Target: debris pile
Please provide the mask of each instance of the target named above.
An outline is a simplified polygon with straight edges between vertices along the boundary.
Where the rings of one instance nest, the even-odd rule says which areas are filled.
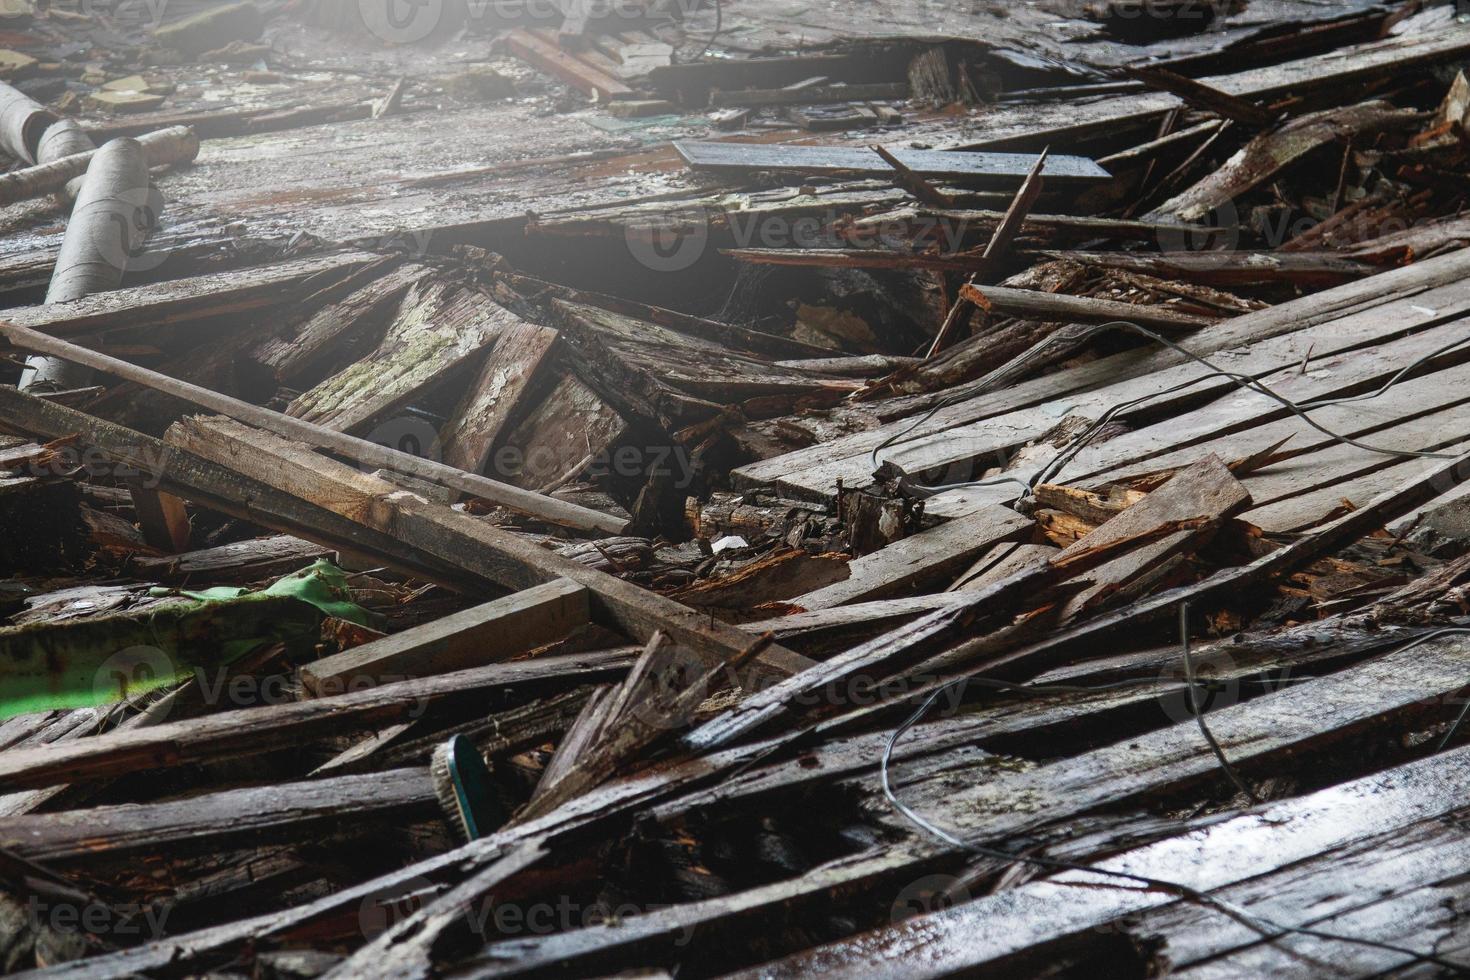
[[[314,3],[72,11],[63,3],[8,8],[0,70],[0,197],[7,223],[0,252],[0,968],[64,977],[1056,975],[1446,975],[1470,972],[1463,866],[1470,617],[1470,220],[1470,25],[1454,3],[1170,2],[861,4],[846,12],[767,0],[517,5]]]

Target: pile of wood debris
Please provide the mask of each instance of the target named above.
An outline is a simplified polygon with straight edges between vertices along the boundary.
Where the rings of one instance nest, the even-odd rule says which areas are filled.
[[[1470,656],[1470,18],[1457,3],[1147,0],[829,4],[745,0],[548,4],[202,3],[74,9],[58,1],[6,5],[1,97],[0,245],[0,775],[0,968],[68,977],[791,976],[1437,976],[1470,973],[1467,860]]]

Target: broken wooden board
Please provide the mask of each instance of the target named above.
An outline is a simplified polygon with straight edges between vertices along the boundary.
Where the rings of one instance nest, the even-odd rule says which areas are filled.
[[[550,328],[523,323],[512,323],[505,328],[440,435],[443,459],[446,464],[473,473],[483,473],[495,446],[516,420],[517,411],[527,411],[526,399],[557,340],[558,333]]]
[[[594,592],[593,617],[644,643],[660,630],[698,655],[724,662],[750,648],[749,635],[706,619],[693,610],[575,561],[565,559],[518,536],[442,504],[430,503],[389,483],[321,455],[300,444],[224,419],[191,418],[178,424],[169,432],[172,443],[272,486],[291,497],[314,501],[349,521],[413,543],[470,573],[516,591],[563,577]],[[778,646],[764,650],[754,666],[785,676],[803,670],[812,662]]]
[[[1011,510],[995,507],[984,507],[971,514],[907,538],[852,561],[848,579],[790,600],[792,604],[806,610],[816,610],[900,596],[926,584],[933,584],[957,572],[978,555],[1002,541],[1019,539],[1031,532],[1032,522]]]
[[[477,290],[452,283],[422,281],[410,287],[377,350],[293,400],[286,414],[304,421],[345,432],[361,432],[376,423],[495,342],[507,327],[521,320]]]
[[[132,564],[139,573],[152,579],[183,583],[242,584],[268,579],[305,568],[318,558],[332,556],[331,550],[289,535],[258,538],[165,557],[135,557]]]
[[[0,318],[20,326],[29,327],[57,336],[76,336],[123,328],[131,329],[204,321],[225,315],[254,311],[289,302],[304,286],[336,276],[345,276],[381,258],[367,252],[347,252],[292,260],[285,262],[91,294],[79,300],[0,311]]]
[[[434,789],[427,771],[417,768],[212,793],[184,800],[144,805],[130,804],[59,813],[0,818],[0,845],[36,860],[58,863],[133,855],[165,848],[216,848],[233,840],[292,839],[297,833],[327,830],[343,821],[408,820],[433,814]]]
[[[110,356],[0,319],[0,336],[31,351],[52,354],[236,418],[244,418],[271,431],[286,432],[314,447],[328,447],[352,459],[447,486],[532,513],[546,516],[551,524],[570,520],[570,526],[620,533],[626,522],[597,511],[526,491],[402,451],[307,422],[205,388],[165,376]],[[28,417],[42,411],[28,397],[15,392],[20,401],[10,401],[11,408]],[[132,446],[128,439],[141,438],[138,433],[125,431],[112,433],[120,445]],[[82,414],[80,422],[90,425],[98,421]]]
[[[552,642],[589,621],[588,591],[583,587],[565,580],[555,580],[316,661],[302,668],[300,674],[305,687],[315,696],[327,696],[385,683],[389,679],[419,678],[504,661],[532,649]]]
[[[871,482],[872,451],[888,439],[902,435],[906,448],[883,451],[909,470],[987,455],[991,450],[1017,446],[1054,428],[1064,414],[1084,411],[1084,406],[1095,403],[1100,411],[1140,394],[1208,372],[1175,351],[1118,354],[991,393],[940,407],[925,420],[930,401],[917,402],[917,416],[733,471],[738,486],[771,481],[792,497],[823,499],[835,493],[838,479],[851,488]],[[1255,313],[1237,317],[1193,333],[1186,347],[1203,357],[1240,347],[1248,359],[1262,358],[1274,371],[1300,364],[1307,354],[1349,349],[1379,338],[1450,321],[1470,310],[1466,287],[1439,275],[1470,264],[1470,252],[1452,254]],[[1247,361],[1235,357],[1230,369],[1246,374]],[[1207,384],[1191,390],[1199,394],[1210,390]],[[1281,355],[1278,361],[1269,357],[1273,348]],[[1012,424],[1028,418],[1020,431]],[[915,451],[927,442],[933,450]]]
[[[1185,900],[1161,892],[1127,886],[1107,887],[1105,877],[1076,869],[996,895],[914,917],[854,940],[832,944],[739,974],[744,979],[806,977],[814,968],[838,977],[910,976],[915,962],[933,967],[923,975],[938,976],[989,968],[1004,972],[1030,947],[1079,935],[1106,936],[1114,929],[1149,931],[1125,918],[1151,909],[1180,916],[1207,916],[1213,926],[1195,935],[1228,935],[1248,941],[1260,939],[1259,933]],[[1470,764],[1470,750],[1460,749],[1292,800],[1275,802],[1260,815],[1243,815],[1186,837],[1174,837],[1098,863],[1099,868],[1170,880],[1184,880],[1191,888],[1234,901],[1238,898],[1227,886],[1319,857],[1336,862],[1361,843],[1376,842],[1385,847],[1393,836],[1427,823],[1442,822],[1450,804],[1439,790]],[[1332,944],[1332,960],[1354,948],[1351,944]],[[1339,900],[1355,895],[1339,883]],[[1292,909],[1308,909],[1316,906],[1291,902]],[[1302,939],[1287,940],[1297,949]]]
[[[638,93],[615,75],[605,71],[587,60],[560,48],[553,37],[549,40],[533,30],[517,28],[506,34],[506,43],[513,54],[534,67],[554,76],[591,98],[599,100],[615,100],[636,98]]]
[[[356,360],[352,353],[359,350],[359,356],[366,355],[384,330],[386,318],[392,315],[409,289],[432,275],[431,269],[411,263],[389,269],[377,268],[371,281],[311,315],[305,322],[263,342],[252,352],[251,358],[282,384],[299,385],[315,372]]]
[[[1208,542],[1224,521],[1244,511],[1252,501],[1249,493],[1218,458],[1209,457],[1182,470],[1167,483],[1077,541],[1051,560],[1060,565],[1096,549],[1111,549],[1173,525],[1180,529],[1149,541],[1085,574],[1094,584],[1070,600],[1065,615],[1070,616],[1138,593],[1139,589],[1158,584],[1156,578],[1170,574],[1170,563],[1186,552],[1193,551]]]
[[[1256,137],[1225,164],[1198,183],[1162,205],[1148,216],[1154,220],[1171,216],[1184,221],[1197,221],[1272,177],[1294,161],[1327,143],[1371,136],[1376,132],[1397,127],[1407,128],[1422,118],[1420,113],[1396,108],[1387,102],[1374,101],[1306,115]]]
[[[627,421],[569,371],[552,387],[515,430],[509,433],[491,461],[491,469],[495,478],[529,489],[553,487],[570,480],[597,461],[606,459],[608,451],[627,431]]]
[[[890,177],[893,168],[870,148],[680,141],[673,145],[689,166],[696,170],[738,176],[760,171],[875,177]],[[960,181],[1022,181],[1035,164],[1035,155],[1016,153],[958,153],[894,147],[890,150],[908,169],[924,177]],[[1051,155],[1042,176],[1048,181],[1062,184],[1108,180],[1109,173],[1086,157]]]

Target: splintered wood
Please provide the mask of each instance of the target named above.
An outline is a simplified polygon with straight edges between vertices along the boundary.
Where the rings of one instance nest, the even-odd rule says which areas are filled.
[[[10,10],[1,56],[0,294],[0,972],[69,978],[565,976],[1437,977],[1470,973],[1466,886],[1470,571],[1470,138],[1470,29],[1451,2],[1087,3],[875,0],[834,11],[802,0],[411,5],[385,15],[348,0],[309,0],[270,11],[244,3],[167,7],[153,26],[114,10]]]

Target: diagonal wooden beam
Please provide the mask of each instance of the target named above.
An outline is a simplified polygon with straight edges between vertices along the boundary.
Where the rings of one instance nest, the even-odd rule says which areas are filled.
[[[748,633],[707,617],[675,601],[546,550],[535,543],[443,504],[429,502],[392,484],[272,434],[225,418],[190,418],[172,426],[167,442],[296,496],[302,497],[366,527],[417,547],[476,576],[518,591],[563,577],[591,591],[594,618],[639,641],[648,642],[657,631],[714,664],[737,660],[754,642]],[[770,646],[751,664],[754,672],[790,677],[815,663],[783,647]]]
[[[412,476],[449,487],[543,521],[578,530],[616,535],[622,533],[627,522],[609,515],[402,452],[276,412],[118,359],[9,321],[0,321],[0,335],[16,347],[60,358],[156,390],[248,424],[303,443],[311,447],[335,452],[362,464]]]

